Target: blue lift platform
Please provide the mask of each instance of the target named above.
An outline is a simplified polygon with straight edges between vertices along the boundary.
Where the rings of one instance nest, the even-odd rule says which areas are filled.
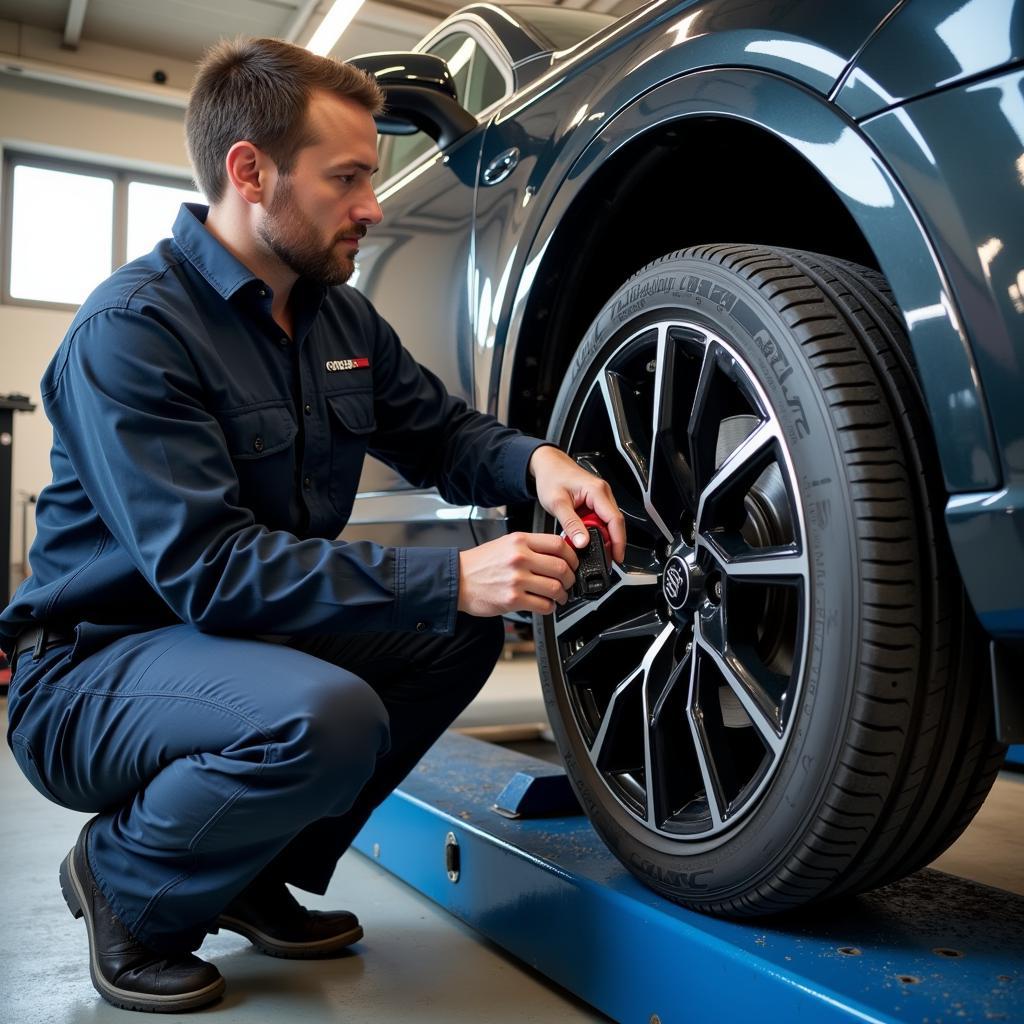
[[[448,732],[402,785],[376,810],[356,841],[355,847],[501,947],[621,1024],[726,1024],[733,1021],[780,1022],[1024,1022],[1024,897],[930,870],[845,903],[775,920],[725,921],[684,909],[650,892],[617,862],[573,803],[561,768],[479,740]],[[532,800],[561,817],[530,817]]]

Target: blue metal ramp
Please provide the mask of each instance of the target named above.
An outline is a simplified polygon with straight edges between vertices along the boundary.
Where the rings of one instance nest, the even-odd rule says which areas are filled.
[[[622,1024],[659,1024],[797,1021],[927,1022],[1024,1021],[1024,898],[931,870],[847,903],[780,920],[723,921],[680,908],[647,890],[610,855],[584,816],[511,820],[492,809],[498,796],[517,772],[551,773],[546,763],[451,732],[439,741],[405,783],[378,808],[356,841],[357,848],[503,948]]]

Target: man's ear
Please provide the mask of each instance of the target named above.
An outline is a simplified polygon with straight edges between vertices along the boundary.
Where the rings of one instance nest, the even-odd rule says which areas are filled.
[[[244,200],[251,204],[258,204],[268,198],[268,189],[272,176],[273,162],[260,149],[250,142],[242,140],[232,145],[225,158],[225,167],[229,183]]]

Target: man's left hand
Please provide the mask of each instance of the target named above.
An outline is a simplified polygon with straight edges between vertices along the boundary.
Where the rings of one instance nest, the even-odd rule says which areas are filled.
[[[624,520],[608,484],[602,479],[582,468],[569,456],[556,447],[545,446],[536,449],[529,460],[528,469],[535,480],[538,499],[542,507],[556,518],[576,548],[585,548],[589,542],[589,536],[577,513],[577,509],[590,509],[607,524],[612,544],[612,558],[620,564],[625,556],[626,534]]]

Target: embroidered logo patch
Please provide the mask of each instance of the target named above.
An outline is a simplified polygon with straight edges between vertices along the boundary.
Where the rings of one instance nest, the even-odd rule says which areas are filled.
[[[326,362],[326,368],[327,372],[335,372],[352,370],[358,368],[366,368],[370,366],[368,357],[358,357],[349,359],[331,360]]]

